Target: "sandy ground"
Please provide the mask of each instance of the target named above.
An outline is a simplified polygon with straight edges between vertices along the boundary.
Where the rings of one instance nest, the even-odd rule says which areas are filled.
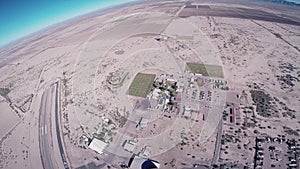
[[[18,121],[19,120],[18,116],[14,113],[6,102],[0,102],[1,116],[6,118],[2,118],[2,119],[0,123],[2,125],[0,126],[1,130],[0,134],[2,137],[10,131]]]
[[[280,112],[285,112],[284,106],[294,111],[295,119],[280,113],[277,117],[265,118],[254,112],[257,122],[253,127],[244,128],[240,125],[224,121],[222,135],[229,134],[240,140],[241,145],[248,144],[247,148],[239,150],[234,142],[228,142],[222,145],[218,163],[240,163],[252,166],[253,156],[254,137],[258,135],[271,135],[286,134],[283,126],[292,128],[299,133],[300,106],[299,102],[300,92],[299,71],[300,27],[296,25],[226,16],[224,12],[213,16],[206,16],[199,13],[189,17],[173,17],[185,7],[183,2],[147,2],[147,4],[137,4],[104,12],[97,12],[47,29],[6,48],[0,52],[0,88],[7,88],[11,90],[0,102],[1,117],[0,168],[41,168],[38,134],[39,110],[41,95],[58,77],[62,81],[61,101],[62,107],[61,118],[66,152],[72,168],[92,164],[103,166],[108,162],[117,169],[120,163],[126,163],[131,154],[121,147],[124,140],[132,138],[130,124],[127,133],[120,132],[125,129],[118,126],[120,118],[128,119],[132,122],[141,118],[133,113],[132,103],[126,92],[136,73],[155,68],[165,72],[177,74],[184,72],[184,62],[199,62],[222,66],[231,94],[216,89],[213,96],[212,109],[200,108],[201,113],[208,113],[207,122],[193,123],[188,120],[178,117],[172,121],[157,121],[158,124],[169,126],[154,136],[145,133],[141,136],[136,152],[146,145],[151,145],[151,157],[161,162],[163,168],[171,168],[174,164],[177,168],[192,167],[193,163],[202,163],[209,166],[213,157],[217,133],[217,126],[227,103],[233,103],[238,111],[237,122],[242,123],[253,117],[244,113],[245,107],[254,106],[249,92],[255,86],[277,99],[274,107]],[[273,15],[279,16],[284,12],[286,17],[297,21],[299,14],[294,8],[260,5],[252,3],[248,6],[244,3],[231,5],[220,3],[205,2],[200,5],[208,5],[213,9],[226,9],[241,12],[251,9],[260,9]],[[91,151],[82,140],[82,136],[91,136],[109,130],[105,140],[112,140],[103,156]],[[180,145],[181,139],[180,132],[190,140],[195,139],[189,145]],[[247,94],[239,102],[233,97],[243,91]],[[110,78],[121,79],[116,86],[108,83]],[[103,123],[105,118],[109,118],[114,124],[108,126]],[[167,39],[159,42],[155,40],[160,34]],[[291,85],[284,80],[291,76],[294,78]],[[243,130],[241,134],[234,132],[239,129]],[[254,134],[254,130],[259,130],[258,134]]]

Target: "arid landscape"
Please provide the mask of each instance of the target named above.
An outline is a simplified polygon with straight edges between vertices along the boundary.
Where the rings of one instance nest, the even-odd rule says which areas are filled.
[[[157,168],[169,169],[216,168],[300,168],[300,12],[300,7],[257,1],[198,1],[146,1],[128,4],[92,13],[73,19],[38,32],[0,50],[0,168],[22,168],[26,169],[55,168],[117,168],[127,168],[136,169],[149,162]]]

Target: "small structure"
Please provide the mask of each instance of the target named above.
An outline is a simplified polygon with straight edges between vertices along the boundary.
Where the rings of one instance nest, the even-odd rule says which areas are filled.
[[[149,157],[151,153],[150,154],[151,150],[150,152],[150,147],[146,146],[141,150],[141,153],[140,151],[139,156],[147,158]]]
[[[170,99],[166,98],[165,102],[166,104],[170,103]]]
[[[165,79],[170,83],[173,84],[177,82],[177,80],[170,78]]]
[[[143,117],[141,117],[141,118],[136,127],[136,128],[141,129],[146,128],[148,126],[149,120]]]
[[[84,142],[82,143],[87,144],[89,143],[89,138],[87,136],[83,135],[80,137],[80,143]]]
[[[152,98],[157,99],[158,99],[161,92],[161,90],[157,88],[155,88],[152,93]]]
[[[166,99],[170,98],[169,97],[169,93],[170,95],[169,91],[167,91],[162,94],[162,98],[166,101]]]
[[[204,75],[200,73],[195,73],[195,76],[198,77],[202,77]]]
[[[183,92],[184,86],[185,85],[181,82],[178,82],[177,85],[178,86],[176,90],[176,92],[181,93],[179,92]]]
[[[108,118],[102,117],[103,123],[106,125],[108,125],[110,121]]]
[[[193,77],[191,77],[190,82],[193,83],[195,82],[195,78]]]
[[[189,118],[191,117],[192,113],[191,112],[191,108],[187,107],[184,108],[183,116]]]
[[[90,148],[100,154],[103,154],[103,150],[107,147],[108,144],[96,138],[93,138],[89,145],[87,146]]]
[[[126,140],[123,146],[123,147],[126,151],[133,152],[133,151],[137,145],[137,142],[133,140]]]
[[[162,96],[158,101],[158,107],[163,107],[163,106],[165,102],[164,98]]]

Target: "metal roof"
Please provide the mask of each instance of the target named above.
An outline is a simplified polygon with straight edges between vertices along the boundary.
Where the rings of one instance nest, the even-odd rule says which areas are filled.
[[[100,154],[102,154],[104,149],[105,149],[108,144],[96,138],[93,138],[93,139],[89,145],[88,147],[97,152]]]

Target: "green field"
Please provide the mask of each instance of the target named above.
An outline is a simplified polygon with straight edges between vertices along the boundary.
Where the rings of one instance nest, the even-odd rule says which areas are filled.
[[[202,74],[204,76],[217,77],[222,78],[224,77],[222,67],[217,65],[208,65],[196,63],[187,63],[187,69],[193,72],[193,73]]]
[[[138,73],[135,77],[129,88],[128,93],[129,95],[141,97],[145,98],[150,92],[153,85],[154,80],[156,76],[155,74],[148,74]]]

